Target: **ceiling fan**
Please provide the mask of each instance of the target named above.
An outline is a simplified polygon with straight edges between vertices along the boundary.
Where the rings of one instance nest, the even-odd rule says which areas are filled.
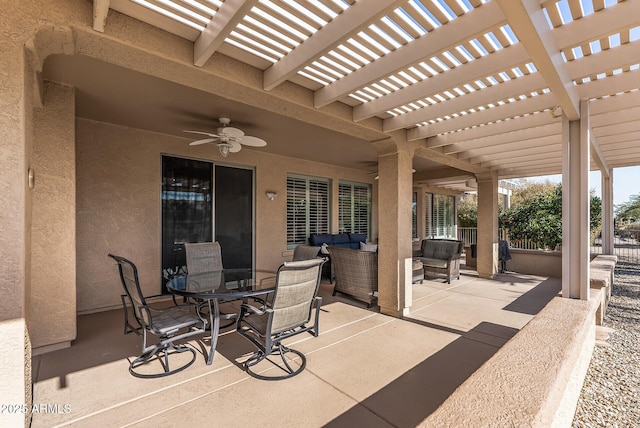
[[[225,157],[230,153],[235,153],[241,150],[242,145],[253,147],[263,147],[267,145],[265,141],[257,137],[247,136],[242,130],[227,125],[232,121],[228,118],[221,117],[218,120],[222,127],[218,127],[215,133],[189,130],[183,132],[206,135],[208,138],[197,140],[190,143],[192,146],[215,142],[222,156]]]

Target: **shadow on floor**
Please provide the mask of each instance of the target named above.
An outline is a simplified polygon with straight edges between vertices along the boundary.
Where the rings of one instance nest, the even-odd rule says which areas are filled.
[[[486,322],[479,324],[473,329],[467,332],[458,332],[451,329],[416,320],[406,320],[433,328],[441,329],[448,332],[463,333],[462,336],[405,373],[388,385],[360,403],[365,409],[393,426],[417,426],[434,411],[464,382],[481,366],[497,352],[499,348],[470,338],[476,334],[484,334],[488,331],[495,332],[504,342],[517,333],[517,329]],[[326,427],[348,427],[357,426],[363,411],[356,406],[330,422]]]
[[[530,290],[520,296],[512,302],[505,306],[504,310],[531,315],[537,315],[553,298],[558,296],[561,291],[561,282],[557,279],[546,279]],[[503,274],[503,280],[508,279],[508,274]],[[522,282],[519,278],[517,282],[522,283]]]

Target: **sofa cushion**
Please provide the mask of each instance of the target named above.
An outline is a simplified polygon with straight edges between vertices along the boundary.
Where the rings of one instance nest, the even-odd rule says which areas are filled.
[[[334,234],[333,237],[333,246],[336,246],[346,248],[350,248],[350,241],[349,234],[345,233],[341,233],[343,234]]]
[[[310,245],[315,246],[322,246],[322,244],[332,245],[333,243],[333,235],[331,234],[311,234],[309,238]]]
[[[353,233],[349,233],[350,244],[351,243],[350,247],[354,249],[360,249],[360,243],[365,243],[366,241],[366,236],[365,234]]]
[[[434,258],[435,246],[430,243],[430,241],[426,241],[423,243],[421,256],[427,258]]]
[[[419,258],[419,259],[422,263],[424,267],[438,268],[445,269],[447,268],[447,260],[438,259],[424,258]]]

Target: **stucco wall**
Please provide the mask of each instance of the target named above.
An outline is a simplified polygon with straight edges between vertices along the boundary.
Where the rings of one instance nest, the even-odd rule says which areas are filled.
[[[558,251],[524,250],[516,249],[510,249],[512,260],[508,261],[506,266],[508,271],[512,271],[525,274],[537,275],[558,278],[562,278],[562,253]]]
[[[161,154],[168,154],[218,162],[225,165],[255,168],[256,252],[257,269],[274,269],[291,258],[286,243],[286,173],[293,173],[332,178],[332,231],[337,232],[337,186],[340,179],[374,184],[373,207],[377,206],[374,179],[366,172],[268,154],[268,148],[254,150],[246,148],[223,159],[213,145],[189,146],[189,139],[162,135],[93,121],[78,119],[76,125],[77,164],[77,311],[88,312],[118,306],[120,302],[121,287],[118,281],[115,265],[106,255],[111,252],[131,259],[137,264],[144,293],[157,294],[161,288],[161,209],[160,202],[161,180]],[[264,195],[267,190],[277,192],[278,196],[273,202]],[[374,212],[374,240],[377,235]]]

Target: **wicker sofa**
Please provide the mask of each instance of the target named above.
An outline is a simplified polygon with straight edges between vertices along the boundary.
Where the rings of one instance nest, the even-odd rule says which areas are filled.
[[[460,277],[460,263],[463,247],[463,242],[457,240],[435,239],[423,239],[420,252],[416,259],[422,262],[425,277],[444,277],[450,285],[451,280]]]
[[[376,252],[363,251],[354,249],[329,246],[328,250],[332,264],[335,270],[335,284],[333,293],[334,297],[337,292],[348,295],[366,303],[370,308],[377,299],[378,281],[378,261]]]
[[[322,254],[326,254],[326,248],[330,246],[355,249],[359,249],[361,244],[366,241],[366,235],[362,234],[348,233],[340,233],[336,234],[311,234],[309,237],[309,245],[318,247]],[[330,259],[323,265],[323,276],[328,277],[331,283],[333,283],[335,276],[335,269],[334,269]]]

